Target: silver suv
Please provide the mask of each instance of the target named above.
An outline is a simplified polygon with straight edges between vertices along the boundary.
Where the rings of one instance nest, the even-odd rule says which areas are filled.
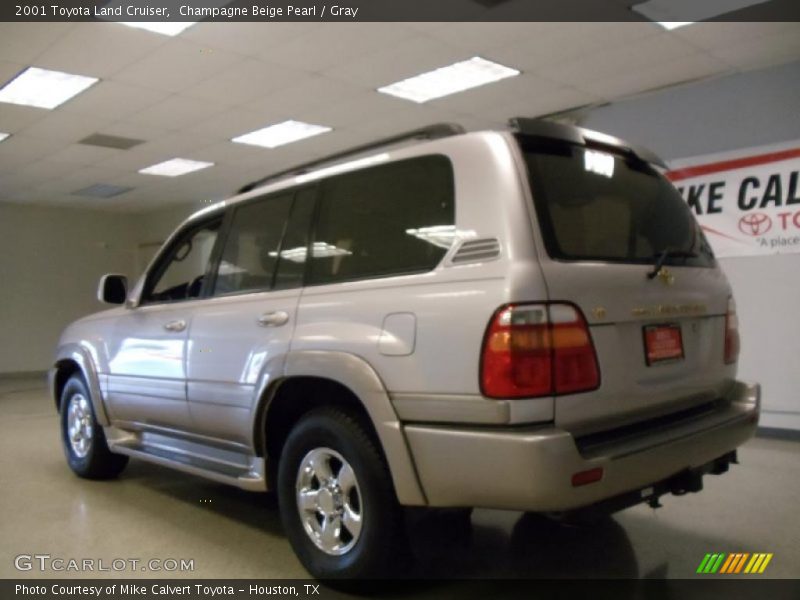
[[[317,577],[366,577],[388,573],[404,532],[401,507],[483,507],[564,514],[586,507],[608,511],[702,489],[702,475],[724,473],[757,426],[761,388],[735,380],[739,341],[732,292],[689,208],[661,173],[655,155],[607,135],[544,121],[513,119],[509,131],[467,133],[453,125],[432,126],[308,164],[245,186],[236,197],[194,214],[170,238],[131,291],[122,275],[107,275],[100,281],[99,299],[119,307],[78,320],[63,333],[50,378],[69,466],[82,478],[116,477],[131,456],[253,491],[276,490],[286,534],[308,572]]]

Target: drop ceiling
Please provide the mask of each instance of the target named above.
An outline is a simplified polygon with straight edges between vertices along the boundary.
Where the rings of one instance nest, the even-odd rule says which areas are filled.
[[[29,66],[100,78],[96,85],[53,110],[0,103],[0,131],[12,135],[0,144],[0,201],[130,211],[145,211],[222,198],[253,179],[372,139],[435,122],[456,121],[471,129],[502,127],[509,116],[536,116],[617,100],[672,85],[800,60],[800,23],[700,23],[668,32],[652,22],[614,23],[198,23],[173,38],[112,23],[0,23],[0,87]],[[520,76],[420,104],[376,92],[377,88],[477,55],[523,72]],[[290,119],[333,128],[331,132],[272,149],[230,142],[233,138]],[[212,162],[214,166],[176,177],[159,177],[138,171],[173,158]],[[97,134],[140,141],[126,149],[85,143],[86,138]],[[84,193],[88,190],[128,190],[106,197]]]

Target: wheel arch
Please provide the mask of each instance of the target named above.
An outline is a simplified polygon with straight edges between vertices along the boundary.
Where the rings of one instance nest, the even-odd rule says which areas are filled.
[[[379,443],[388,466],[399,502],[406,505],[426,505],[426,501],[401,424],[393,408],[388,394],[374,369],[362,358],[347,353],[323,351],[304,351],[287,354],[282,376],[275,379],[261,395],[254,421],[253,441],[256,452],[265,456],[269,463],[276,464],[291,427],[308,411],[321,406],[338,406],[360,415]]]
[[[50,384],[51,394],[57,411],[60,411],[61,396],[66,384],[73,375],[80,374],[87,386],[98,424],[105,426],[109,426],[109,421],[102,398],[99,378],[93,362],[85,349],[76,344],[71,344],[59,347],[54,365],[50,373]]]

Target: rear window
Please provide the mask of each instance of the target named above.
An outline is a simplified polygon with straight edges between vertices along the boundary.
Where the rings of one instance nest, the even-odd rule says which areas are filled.
[[[535,203],[547,251],[553,259],[651,264],[663,251],[693,254],[697,256],[669,256],[663,264],[695,266],[713,266],[714,258],[710,247],[690,210],[676,189],[650,165],[635,158],[566,143],[529,140],[520,135],[519,139],[526,161]]]

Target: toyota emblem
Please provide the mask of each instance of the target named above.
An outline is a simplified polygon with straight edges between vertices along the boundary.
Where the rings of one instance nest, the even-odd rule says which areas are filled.
[[[740,231],[746,235],[755,236],[759,236],[768,232],[772,226],[772,219],[765,213],[756,212],[744,215],[739,221],[738,226]]]

